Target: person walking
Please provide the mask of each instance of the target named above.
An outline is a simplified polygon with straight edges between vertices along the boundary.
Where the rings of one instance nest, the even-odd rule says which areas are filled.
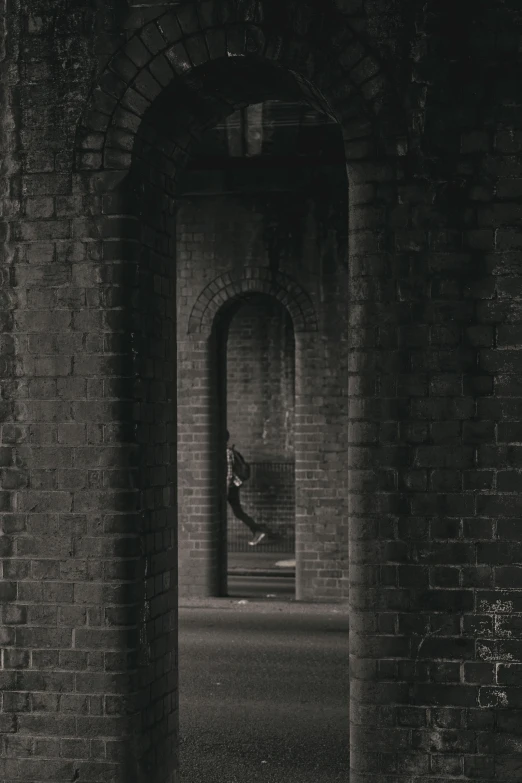
[[[266,536],[267,532],[264,526],[258,524],[242,507],[240,497],[240,488],[243,482],[234,470],[234,449],[228,445],[230,436],[228,430],[226,434],[227,444],[227,500],[235,517],[242,521],[249,528],[254,537],[247,543],[251,546],[257,546]]]

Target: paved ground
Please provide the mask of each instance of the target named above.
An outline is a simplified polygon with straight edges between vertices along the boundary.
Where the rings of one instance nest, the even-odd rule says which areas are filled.
[[[253,599],[269,601],[278,600],[290,601],[295,598],[295,579],[289,576],[277,577],[268,577],[251,575],[247,576],[231,574],[228,575],[228,597],[240,599],[243,598],[248,600]]]
[[[211,608],[180,608],[180,681],[181,783],[348,783],[347,638],[348,622],[346,610],[336,605],[309,605],[261,600],[238,604],[236,599],[212,599]]]
[[[254,548],[253,550],[245,552],[229,552],[227,556],[227,568],[228,572],[233,574],[246,573],[257,573],[291,575],[295,575],[295,553],[266,553],[260,552]]]

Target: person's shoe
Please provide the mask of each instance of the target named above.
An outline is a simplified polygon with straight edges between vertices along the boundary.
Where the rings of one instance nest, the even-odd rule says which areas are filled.
[[[247,543],[251,546],[255,546],[258,544],[265,538],[266,534],[265,532],[259,531],[254,536],[252,540]]]

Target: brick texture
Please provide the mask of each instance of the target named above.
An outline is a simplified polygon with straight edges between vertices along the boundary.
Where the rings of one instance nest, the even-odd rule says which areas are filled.
[[[178,542],[190,556],[179,573],[181,589],[219,590],[221,496],[217,472],[223,424],[212,411],[220,396],[217,335],[189,329],[190,315],[201,294],[217,276],[246,280],[245,267],[262,269],[246,290],[286,291],[260,232],[249,233],[250,256],[225,253],[270,213],[253,197],[236,198],[233,221],[223,198],[183,201],[176,227],[177,176],[188,160],[192,140],[236,108],[268,99],[303,100],[336,116],[343,130],[350,202],[336,193],[315,202],[302,192],[270,201],[272,220],[295,204],[294,252],[280,261],[298,285],[289,297],[306,326],[312,302],[316,327],[296,332],[295,425],[298,598],[348,597],[345,537],[350,534],[351,783],[520,782],[521,599],[520,512],[521,147],[520,39],[522,20],[516,3],[481,0],[411,4],[361,0],[282,2],[65,3],[0,3],[1,295],[0,322],[1,728],[0,777],[5,783],[77,780],[95,783],[177,783],[176,478],[179,473],[179,507],[194,514],[195,535],[181,516]],[[349,304],[343,307],[333,236],[347,216],[349,228]],[[180,224],[206,247],[199,266],[175,244]],[[350,525],[333,513],[345,506],[349,495]],[[187,502],[196,480],[202,503]],[[218,202],[228,228],[217,233]],[[349,493],[340,477],[349,464]],[[185,463],[176,471],[176,443]],[[339,426],[349,402],[349,427]]]
[[[226,348],[227,400],[227,426],[231,434],[231,440],[250,462],[258,462],[294,460],[295,378],[295,340],[291,318],[282,305],[271,299],[258,298],[242,305],[230,323]]]
[[[178,501],[179,589],[181,595],[196,596],[221,595],[226,593],[226,538],[225,534],[226,514],[225,482],[226,472],[225,450],[222,445],[225,441],[225,419],[222,413],[224,398],[220,392],[225,358],[217,353],[222,342],[215,334],[205,339],[178,339],[178,473]]]
[[[295,338],[291,316],[286,308],[274,299],[258,295],[240,306],[229,324],[226,349],[226,419],[232,442],[252,466],[252,475],[241,491],[242,504],[258,523],[267,525],[272,535],[257,550],[269,551],[279,545],[280,551],[293,552],[295,545],[295,476],[294,432],[295,410]],[[230,508],[227,508],[227,551],[246,548],[250,532],[244,524],[235,518]]]

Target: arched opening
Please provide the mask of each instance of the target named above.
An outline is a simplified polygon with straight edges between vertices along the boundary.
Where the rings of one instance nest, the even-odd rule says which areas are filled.
[[[114,510],[122,515],[137,510],[133,536],[141,546],[136,573],[127,578],[121,595],[114,591],[114,600],[125,605],[125,616],[137,620],[136,656],[130,656],[124,671],[131,670],[131,679],[113,686],[132,698],[134,722],[128,730],[133,756],[124,762],[142,777],[160,782],[176,780],[176,575],[177,545],[185,536],[194,543],[189,582],[196,596],[218,583],[214,559],[207,555],[218,546],[219,538],[204,523],[221,494],[218,473],[213,477],[209,458],[219,445],[219,427],[209,427],[213,364],[208,359],[212,341],[192,336],[190,347],[179,327],[181,309],[192,295],[188,270],[182,291],[180,255],[174,265],[177,203],[181,172],[188,161],[192,145],[204,131],[245,106],[268,100],[304,101],[313,108],[343,121],[345,161],[373,155],[373,116],[382,101],[383,80],[372,57],[335,12],[328,24],[322,22],[323,9],[316,8],[317,24],[298,14],[298,36],[292,29],[294,21],[272,18],[276,35],[251,20],[221,29],[216,21],[203,20],[191,7],[183,7],[178,16],[169,9],[114,55],[94,92],[78,138],[76,194],[94,199],[96,213],[90,220],[93,236],[102,238],[108,280],[119,282],[104,299],[104,324],[131,337],[106,369],[120,397],[135,403],[117,410],[118,438],[127,445],[120,451],[122,463],[131,467],[132,491]],[[339,495],[337,485],[322,505],[328,516],[317,520],[315,491],[326,475],[324,464],[346,452],[346,444],[333,439],[332,457],[313,461],[308,458],[322,437],[331,411],[319,413],[323,383],[308,385],[296,406],[296,423],[301,422],[303,455],[296,463],[296,477],[305,479],[296,505],[304,520],[296,545],[302,556],[297,578],[308,587],[310,599],[318,584],[327,598],[331,580],[344,579],[343,587],[347,592],[347,579],[337,567],[333,575],[318,565],[317,553],[310,544],[318,524],[323,528],[318,538],[325,554],[331,537],[331,506]],[[300,334],[303,361],[296,360],[296,382],[313,366],[315,379],[321,379],[324,360],[338,349],[310,331]],[[200,502],[192,506],[192,516],[180,519],[176,536],[176,497],[199,494]],[[335,543],[347,561],[347,530]],[[185,430],[179,429],[179,413],[185,407]],[[184,452],[176,470],[176,453],[184,443]],[[307,309],[294,289],[289,297]],[[176,324],[173,303],[176,287],[178,312]],[[213,3],[205,3],[205,13],[213,14]],[[250,13],[238,3],[237,14]],[[270,288],[279,272],[266,281]],[[333,382],[334,395],[343,387]],[[179,357],[176,363],[176,325]],[[343,64],[335,62],[342,52]]]
[[[483,775],[517,779],[521,747],[511,709],[517,706],[519,611],[520,481],[520,277],[519,86],[511,76],[520,40],[515,2],[462,4],[460,16],[455,3],[404,3],[369,0],[221,0],[5,4],[1,30],[3,70],[2,337],[2,591],[4,778],[174,782],[176,775],[177,443],[183,443],[183,493],[200,493],[185,533],[193,532],[193,566],[184,583],[203,594],[214,582],[207,566],[215,540],[205,521],[213,500],[207,409],[207,345],[190,328],[176,334],[174,221],[182,169],[203,129],[226,119],[229,154],[257,156],[260,103],[272,99],[307,102],[340,120],[350,181],[350,621],[352,783]],[[338,578],[312,543],[338,544],[329,519],[311,516],[313,494],[342,462],[343,444],[329,437],[333,409],[318,386],[304,386],[302,444],[331,443],[329,458],[297,460],[296,476],[302,476],[302,583],[322,591]],[[336,351],[339,340],[322,342],[319,329],[301,333],[303,362],[296,360],[298,380],[310,365]],[[184,405],[193,418],[176,438],[176,337],[195,339],[183,358]],[[204,301],[191,287],[187,268],[186,287],[195,315]],[[76,167],[70,156],[76,122],[86,103],[78,135]],[[336,485],[319,506],[329,514],[338,497]],[[232,277],[213,293],[218,298],[238,281]],[[274,275],[262,284],[287,290]],[[326,666],[320,659],[315,669],[318,683]]]
[[[264,527],[275,528],[259,550],[251,550],[246,541],[247,527],[229,518],[228,550],[282,554],[266,564],[265,571],[276,571],[279,563],[295,560],[296,598],[308,600],[341,600],[347,597],[347,378],[347,184],[340,127],[308,104],[288,100],[257,103],[248,111],[238,110],[201,136],[181,177],[177,215],[178,347],[178,425],[182,481],[178,482],[180,591],[193,596],[197,588],[211,595],[226,595],[225,529],[219,526],[225,504],[221,495],[225,427],[218,419],[227,418],[233,442],[255,463],[253,481],[247,483],[240,493]],[[215,358],[220,351],[220,338],[213,335],[215,324],[223,321],[228,304],[242,305],[230,322],[232,328],[249,298],[257,296],[288,313],[296,334],[296,354],[290,365],[298,386],[291,407],[271,393],[254,364],[243,369],[243,404],[236,398],[235,407],[217,401],[211,385],[220,388]],[[208,363],[208,384],[200,393],[190,378],[195,356]],[[270,311],[258,309],[257,332],[269,338]],[[230,558],[230,566],[254,571],[256,557]],[[271,427],[283,441],[268,448]],[[191,449],[194,456],[193,478],[186,479]],[[195,433],[205,419],[209,428],[196,442]],[[279,359],[273,352],[269,361],[277,377]],[[255,422],[261,394],[265,417]],[[196,568],[207,583],[195,583]],[[292,455],[284,443],[285,437],[292,439]],[[233,367],[228,353],[229,382]],[[241,407],[242,421],[232,412]],[[247,373],[253,374],[247,392]],[[203,511],[201,497],[209,499]]]
[[[227,345],[227,395],[226,422],[232,440],[251,463],[252,475],[241,490],[246,505],[256,522],[269,530],[267,538],[261,542],[254,552],[272,552],[295,557],[295,504],[294,481],[295,452],[294,429],[295,407],[295,340],[292,322],[285,308],[276,301],[259,294],[243,301],[229,323]],[[229,511],[227,530],[228,554],[249,552],[248,529],[240,524]]]
[[[231,439],[250,464],[251,476],[239,490],[240,508],[228,502],[226,532],[227,554],[227,592],[228,596],[262,595],[267,592],[293,597],[295,593],[295,455],[295,338],[293,325],[288,310],[274,298],[264,294],[252,294],[243,297],[227,308],[226,323],[221,330],[222,340],[226,342],[225,366],[221,368],[225,375],[225,420]],[[252,543],[256,531],[265,532],[265,538],[254,547]],[[278,572],[278,564],[286,561],[294,562]]]

